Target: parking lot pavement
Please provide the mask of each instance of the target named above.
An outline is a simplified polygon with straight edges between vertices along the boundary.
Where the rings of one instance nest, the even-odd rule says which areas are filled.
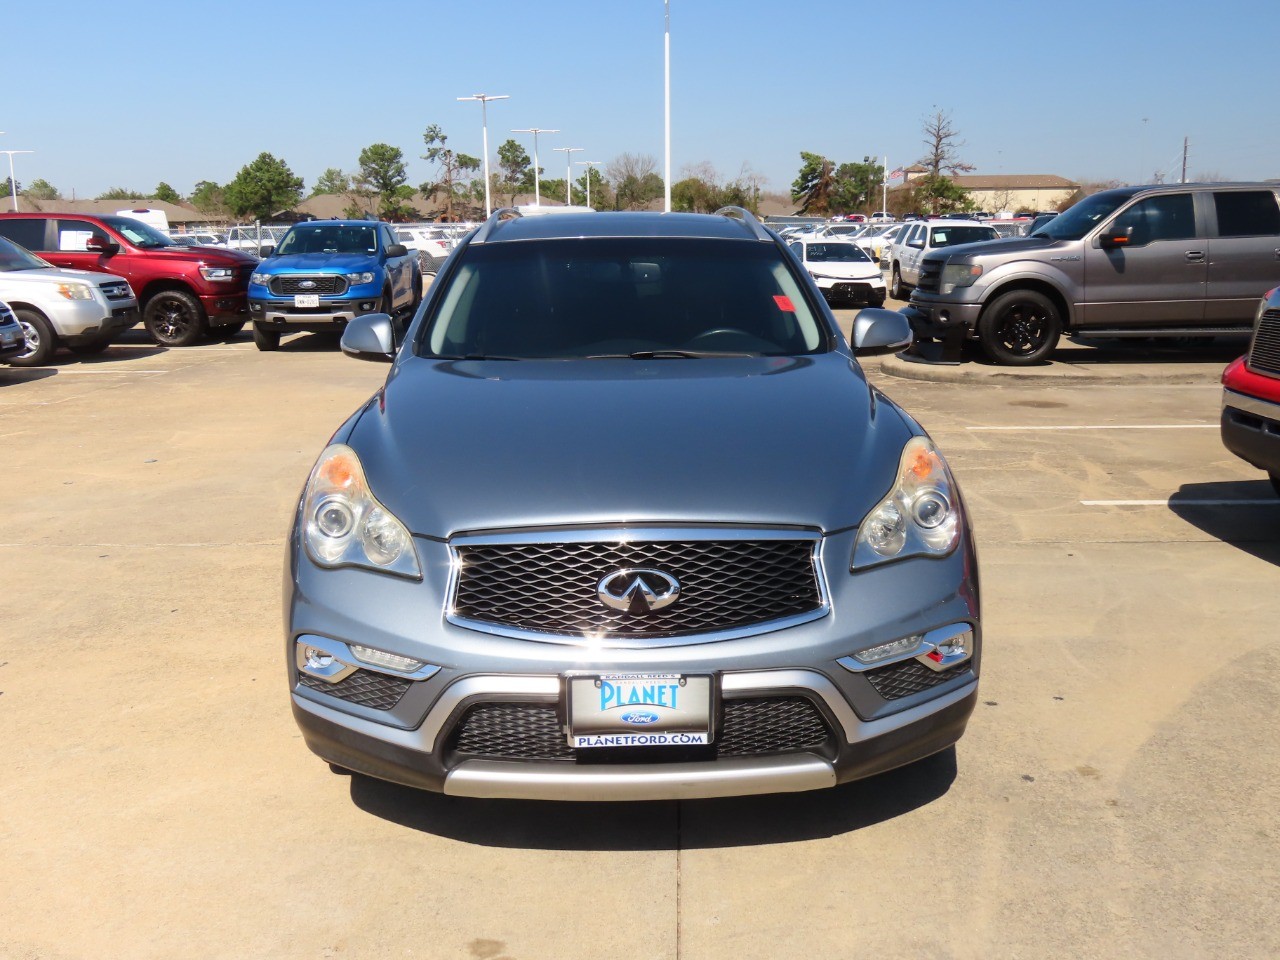
[[[1270,958],[1280,954],[1280,920],[1273,911],[1280,850],[1271,810],[1278,788],[1280,669],[1269,651],[1279,613],[1280,503],[1260,474],[1223,450],[1216,431],[1219,388],[1211,377],[1181,384],[1155,374],[1133,383],[980,379],[962,384],[900,378],[869,362],[870,379],[919,418],[945,452],[966,494],[983,566],[985,647],[979,707],[959,748],[922,764],[828,792],[726,801],[581,806],[456,800],[335,774],[306,751],[289,715],[280,621],[280,581],[288,516],[313,460],[337,425],[379,386],[387,368],[340,357],[332,341],[303,335],[264,355],[245,340],[184,350],[114,347],[90,364],[69,358],[52,373],[0,368],[0,433],[11,501],[0,540],[0,567],[9,573],[0,656],[0,811],[0,957],[593,957],[625,950],[656,958],[817,956]]]

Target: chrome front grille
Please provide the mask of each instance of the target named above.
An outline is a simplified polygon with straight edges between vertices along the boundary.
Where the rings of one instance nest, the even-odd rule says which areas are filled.
[[[825,613],[825,596],[818,573],[816,535],[743,532],[743,539],[723,539],[724,531],[717,531],[716,538],[678,537],[647,540],[622,539],[616,532],[609,538],[548,542],[517,536],[501,542],[458,542],[453,545],[456,561],[450,620],[466,626],[483,626],[499,633],[549,635],[574,639],[597,638],[654,639],[751,632],[752,627],[794,617],[808,619]],[[596,593],[602,580],[618,570],[657,569],[679,581],[679,598],[667,608],[646,611],[610,609]]]
[[[1247,361],[1248,368],[1256,372],[1280,376],[1280,309],[1273,308],[1264,312],[1258,323],[1251,343]]]
[[[278,296],[293,296],[299,294],[338,295],[347,293],[348,285],[346,277],[331,274],[323,275],[305,275],[273,276],[270,281],[269,288],[272,294]]]
[[[917,288],[922,291],[936,293],[940,291],[940,281],[943,263],[939,261],[924,260],[921,264],[918,280]]]
[[[103,294],[107,299],[112,301],[127,300],[132,298],[132,291],[127,283],[104,283],[99,286]]]

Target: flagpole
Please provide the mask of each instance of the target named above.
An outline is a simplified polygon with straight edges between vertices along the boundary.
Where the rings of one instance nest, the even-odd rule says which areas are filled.
[[[882,211],[887,211],[887,192],[888,164],[887,155],[884,156],[884,173],[882,179],[883,188]]]

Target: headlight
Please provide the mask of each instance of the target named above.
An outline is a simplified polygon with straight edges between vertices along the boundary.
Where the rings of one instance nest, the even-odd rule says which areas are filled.
[[[983,267],[978,265],[947,263],[942,270],[940,293],[945,294],[951,293],[956,289],[970,286],[982,275]]]
[[[375,278],[373,272],[361,272],[359,273],[353,273],[345,274],[345,278],[352,284],[361,284],[373,282]]]
[[[251,274],[250,282],[257,285],[267,285],[271,276],[269,274],[255,272]]]
[[[235,268],[229,267],[201,266],[200,271],[205,280],[213,282],[230,282],[236,280]]]
[[[92,288],[86,284],[80,283],[58,283],[57,288],[60,295],[69,300],[93,300],[93,295]]]
[[[303,510],[303,538],[308,554],[315,563],[327,567],[358,566],[420,579],[421,573],[410,534],[403,524],[375,498],[369,488],[356,452],[346,445],[334,443],[324,451],[312,472],[305,492]]]
[[[943,459],[928,439],[922,436],[909,439],[903,450],[895,483],[889,495],[869,513],[860,525],[852,556],[852,568],[857,569],[914,555],[943,556],[951,552],[958,541],[960,532],[960,509],[954,482]]]

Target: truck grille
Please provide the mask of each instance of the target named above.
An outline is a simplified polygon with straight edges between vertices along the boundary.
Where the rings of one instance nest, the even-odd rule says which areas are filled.
[[[1280,376],[1280,309],[1273,308],[1266,311],[1259,320],[1251,343],[1247,361],[1247,367],[1255,372]]]
[[[921,262],[917,287],[920,291],[935,293],[940,291],[940,281],[943,265],[942,261],[932,261],[927,259]]]
[[[497,760],[572,760],[577,754],[568,743],[555,704],[483,703],[471,707],[458,723],[448,743],[457,753]],[[724,700],[724,717],[721,730],[709,751],[718,757],[763,755],[821,749],[831,741],[832,733],[821,713],[807,698],[797,696]],[[633,755],[636,762],[651,762],[656,756],[639,751]]]
[[[317,294],[327,296],[345,294],[348,288],[346,277],[335,275],[291,275],[271,277],[269,287],[271,294],[278,296],[293,296],[299,294]]]
[[[609,636],[633,638],[673,637],[737,629],[819,610],[825,605],[816,574],[814,539],[690,540],[617,542],[526,542],[455,546],[460,568],[453,603],[453,616],[500,627],[568,636]],[[678,600],[667,608],[645,612],[617,611],[605,606],[596,593],[601,580],[614,572],[639,568],[657,569],[675,578],[681,586]]]

